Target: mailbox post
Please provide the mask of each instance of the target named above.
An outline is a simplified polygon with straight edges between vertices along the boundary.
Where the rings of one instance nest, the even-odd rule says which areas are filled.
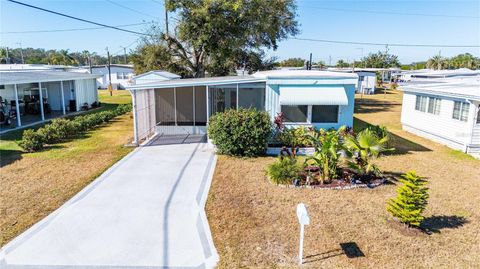
[[[303,251],[304,231],[304,226],[310,224],[310,221],[306,207],[303,203],[301,203],[297,205],[297,209],[296,211],[297,215],[300,225],[300,235],[299,254],[299,264],[301,265],[303,262]]]

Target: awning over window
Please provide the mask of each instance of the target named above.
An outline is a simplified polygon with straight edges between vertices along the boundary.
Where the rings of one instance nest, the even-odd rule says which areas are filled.
[[[281,105],[344,105],[348,105],[348,99],[344,87],[280,87],[280,95],[279,99]]]

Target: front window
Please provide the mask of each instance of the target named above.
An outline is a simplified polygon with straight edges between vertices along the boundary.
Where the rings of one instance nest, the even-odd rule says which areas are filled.
[[[313,105],[312,108],[312,117],[311,122],[314,123],[337,123],[338,121],[338,116],[339,106],[337,105]]]
[[[428,111],[427,112],[435,115],[439,115],[440,113],[440,108],[441,100],[440,98],[430,97],[429,98],[428,107]]]
[[[468,120],[469,106],[470,106],[469,103],[457,101],[455,101],[454,104],[454,106],[452,118],[455,119],[462,121],[466,121]]]
[[[416,96],[415,110],[424,112],[426,111],[427,103],[427,99],[429,99],[425,96],[417,95]]]
[[[281,112],[284,114],[285,118],[285,122],[294,122],[303,123],[307,122],[308,114],[308,106],[306,105],[282,105],[281,108]]]

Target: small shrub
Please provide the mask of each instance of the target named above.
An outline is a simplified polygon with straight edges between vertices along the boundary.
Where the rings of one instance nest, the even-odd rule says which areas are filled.
[[[62,138],[62,137],[58,129],[56,129],[52,124],[48,124],[43,127],[42,127],[37,130],[37,134],[43,137],[43,139],[44,143],[49,144],[51,144],[59,142]]]
[[[277,137],[277,141],[279,141],[282,146],[293,147],[303,147],[312,146],[314,142],[310,139],[318,132],[315,128],[309,127],[302,126],[295,128],[285,128],[280,132],[278,133]]]
[[[76,126],[73,123],[73,121],[67,119],[61,118],[59,119],[54,119],[50,124],[52,127],[56,129],[60,137],[65,138],[70,137],[76,134],[77,130]]]
[[[297,162],[297,158],[286,156],[288,157],[280,156],[274,163],[270,164],[267,168],[267,174],[269,178],[273,183],[278,184],[292,184],[292,181],[300,174],[301,168]]]
[[[266,152],[267,144],[267,140],[270,136],[272,132],[272,125],[269,116],[266,112],[257,111],[256,109],[242,109],[236,110],[233,109],[220,113],[215,114],[209,119],[208,134],[217,148],[219,153],[236,156],[248,156],[248,157],[261,155]]]
[[[23,132],[22,139],[19,143],[20,147],[29,152],[39,151],[39,150],[43,149],[44,145],[43,136],[39,134],[35,131],[31,129],[28,129]]]
[[[401,176],[403,177],[399,180],[404,184],[398,188],[396,198],[389,200],[387,204],[387,211],[391,213],[396,218],[401,222],[413,227],[419,227],[424,218],[422,214],[428,203],[428,190],[425,186],[427,182],[425,178],[418,176],[413,170]]]

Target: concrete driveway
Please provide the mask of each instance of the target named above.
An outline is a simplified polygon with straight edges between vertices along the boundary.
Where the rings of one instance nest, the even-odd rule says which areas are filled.
[[[180,144],[163,143],[165,139],[155,139],[149,145],[138,148],[108,170],[60,208],[3,247],[0,256],[0,268],[162,268],[212,268],[219,259],[212,240],[204,208],[216,160],[212,149],[200,139],[187,138]]]

